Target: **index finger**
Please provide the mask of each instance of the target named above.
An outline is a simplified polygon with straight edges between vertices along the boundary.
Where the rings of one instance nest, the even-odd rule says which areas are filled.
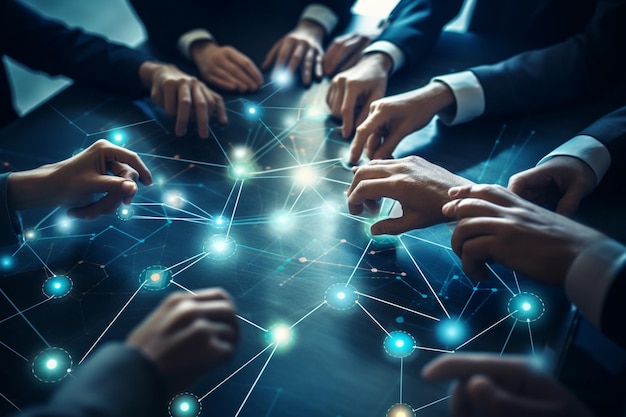
[[[378,129],[378,121],[376,117],[370,112],[366,120],[357,127],[356,132],[351,144],[350,151],[350,163],[356,164],[360,158],[366,143],[370,135],[375,134]]]
[[[342,131],[342,135],[345,139],[353,132],[354,127],[353,123],[356,104],[359,94],[346,82],[346,92],[344,96],[341,108],[341,115],[343,122]]]
[[[124,148],[115,146],[110,149],[106,156],[106,161],[109,162],[116,161],[124,163],[130,166],[138,172],[140,181],[145,185],[148,185],[152,183],[152,177],[151,173],[147,167],[136,153]]]
[[[453,379],[458,379],[465,380],[476,374],[481,374],[505,381],[513,379],[517,380],[526,379],[530,370],[529,363],[521,357],[500,357],[495,355],[474,353],[470,354],[463,354],[455,353],[453,354],[445,354],[440,356],[425,366],[422,371],[422,377],[427,380],[431,381]]]
[[[175,129],[177,136],[182,136],[186,130],[189,121],[191,109],[191,105],[192,99],[189,85],[186,83],[180,85],[178,91],[178,101]]]

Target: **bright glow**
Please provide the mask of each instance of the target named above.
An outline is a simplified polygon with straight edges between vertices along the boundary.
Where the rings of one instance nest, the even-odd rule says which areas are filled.
[[[396,347],[400,347],[399,348],[403,347],[405,343],[404,340],[397,340],[395,343]]]
[[[198,398],[194,395],[189,393],[183,393],[179,394],[172,399],[169,405],[169,415],[172,417],[196,417],[200,415],[202,408]]]
[[[160,265],[153,265],[146,268],[140,273],[138,281],[143,285],[143,289],[154,291],[159,291],[165,289],[171,284],[172,274],[168,268]]]
[[[57,283],[54,284],[54,288],[57,289],[61,288],[61,284],[57,282]]]
[[[35,378],[42,382],[49,383],[53,383],[59,381],[67,376],[71,371],[72,363],[72,359],[68,352],[60,348],[54,347],[50,347],[40,352],[33,360],[31,366],[31,370]]]
[[[59,228],[65,231],[69,230],[71,228],[72,222],[70,218],[64,217],[65,218],[61,218],[57,224],[58,224]]]
[[[416,344],[415,340],[412,335],[403,331],[393,331],[384,339],[384,349],[391,357],[400,358],[404,358],[410,356],[414,352]]]
[[[337,297],[340,301],[341,300],[345,299],[346,295],[343,291],[337,293]]]
[[[358,298],[357,290],[353,286],[342,283],[337,283],[328,288],[325,294],[325,300],[328,305],[337,310],[346,310],[355,306],[357,302]]]
[[[306,117],[310,119],[317,120],[323,118],[327,115],[325,111],[321,107],[317,106],[310,106],[306,111]]]
[[[233,153],[234,158],[238,159],[239,160],[247,159],[247,158],[249,154],[249,150],[243,147],[239,147],[234,150]]]
[[[273,215],[271,220],[273,228],[277,230],[284,231],[289,230],[293,225],[294,221],[294,217],[287,213],[282,212],[278,212]]]
[[[387,412],[386,417],[416,417],[412,407],[406,404],[395,404],[389,408]]]
[[[278,324],[271,327],[266,334],[265,337],[268,342],[277,344],[284,348],[289,346],[293,341],[294,337],[292,329],[288,326],[284,324]]]
[[[525,311],[529,311],[532,308],[530,303],[526,302],[525,301],[522,305],[522,309]]]
[[[118,142],[122,141],[123,139],[123,138],[122,134],[118,133],[114,135],[114,140]]]
[[[254,166],[248,163],[243,162],[239,162],[232,165],[229,169],[229,173],[230,177],[237,180],[240,179],[245,179],[251,177],[254,172]]]
[[[121,213],[124,215],[127,215],[129,213],[128,209],[122,209]]]
[[[175,207],[179,207],[182,205],[183,201],[183,197],[179,194],[175,192],[169,192],[165,197],[165,202]]]
[[[237,250],[237,243],[232,237],[221,234],[215,234],[204,241],[203,250],[208,258],[216,260],[226,260],[235,254]]]
[[[286,70],[279,70],[281,71],[276,71],[273,76],[273,79],[276,84],[281,87],[286,87],[290,85],[292,83],[293,79],[293,74]]]
[[[46,368],[51,369],[49,370],[54,370],[58,365],[58,361],[55,359],[48,359],[50,360],[46,361]]]
[[[312,168],[308,166],[304,166],[299,168],[296,172],[294,176],[296,183],[302,186],[311,186],[315,184],[319,181],[319,174]]]
[[[14,260],[12,256],[6,255],[7,256],[2,256],[1,261],[1,265],[3,269],[7,269],[11,268],[14,264]]]
[[[508,310],[512,317],[518,320],[528,322],[535,321],[542,317],[545,311],[545,306],[540,297],[535,294],[526,292],[522,292],[513,296],[509,301],[508,306]]]
[[[185,402],[184,402],[180,404],[180,410],[184,412],[185,412],[189,411],[190,407],[189,403]]]
[[[441,320],[437,323],[436,332],[437,337],[442,344],[446,346],[458,345],[461,342],[466,339],[468,332],[466,323],[455,318]]]
[[[27,230],[24,235],[26,239],[31,240],[35,238],[36,236],[36,235],[35,231],[31,230]]]
[[[253,115],[254,114],[258,111],[257,110],[255,107],[251,107],[248,109],[248,113]]]

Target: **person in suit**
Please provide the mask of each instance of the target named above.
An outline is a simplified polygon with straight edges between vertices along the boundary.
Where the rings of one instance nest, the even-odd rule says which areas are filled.
[[[96,415],[104,417],[137,416],[144,417],[168,416],[168,403],[173,396],[189,388],[193,382],[230,358],[233,354],[239,339],[239,330],[234,302],[228,293],[219,288],[207,288],[192,294],[181,292],[171,294],[141,323],[130,333],[125,342],[108,342],[92,353],[71,378],[64,381],[47,402],[27,408],[18,416],[27,417],[47,417],[51,416],[84,417]]]
[[[399,142],[408,134],[426,125],[436,114],[445,124],[456,125],[481,117],[492,117],[525,112],[534,112],[584,98],[595,97],[624,83],[622,69],[625,59],[621,51],[624,45],[625,29],[621,22],[626,15],[626,3],[622,0],[600,0],[597,4],[591,20],[583,33],[577,34],[548,47],[529,51],[495,64],[473,67],[466,71],[435,77],[427,85],[409,92],[375,101],[370,105],[368,117],[359,127],[351,144],[350,162],[357,163],[364,149],[370,158],[388,158]]]
[[[354,0],[325,0],[312,2],[302,0],[285,2],[276,0],[260,2],[240,0],[224,2],[186,0],[175,3],[164,1],[132,0],[131,3],[147,29],[150,44],[167,57],[172,58],[180,54],[193,62],[202,78],[212,85],[228,91],[248,92],[257,90],[265,82],[260,70],[272,67],[278,69],[285,68],[292,73],[299,70],[304,84],[308,85],[314,80],[322,77],[323,44],[326,38],[350,18],[350,6]]]
[[[0,54],[8,56],[33,69],[43,71],[53,75],[64,75],[70,77],[78,84],[102,90],[109,93],[133,97],[142,97],[149,93],[153,101],[162,107],[170,115],[176,117],[175,133],[180,136],[184,134],[191,119],[195,117],[200,137],[208,137],[208,122],[214,112],[221,123],[227,123],[227,118],[222,98],[197,79],[183,72],[173,65],[157,62],[149,55],[127,47],[109,42],[102,37],[88,34],[78,29],[72,29],[57,21],[46,18],[15,0],[0,0]],[[10,89],[4,64],[0,64],[0,126],[4,126],[18,117],[12,106]]]
[[[68,215],[76,218],[89,219],[115,211],[120,204],[130,204],[137,190],[136,180],[148,186],[152,183],[151,173],[136,153],[101,139],[79,153],[65,160],[30,170],[0,174],[0,196],[2,200],[0,206],[0,245],[17,244],[22,233],[19,211],[40,207],[52,207],[60,205],[69,207]],[[109,172],[102,172],[102,167],[107,167]],[[94,195],[103,194],[104,196],[94,199]]]

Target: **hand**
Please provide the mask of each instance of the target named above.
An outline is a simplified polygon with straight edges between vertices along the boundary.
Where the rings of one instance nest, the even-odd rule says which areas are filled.
[[[456,103],[452,92],[445,84],[438,82],[432,82],[424,87],[402,94],[381,99],[373,102],[369,107],[369,114],[366,120],[358,127],[350,149],[350,163],[357,164],[365,147],[370,159],[390,157],[397,144],[407,135],[427,125],[437,113]]]
[[[425,366],[421,375],[428,381],[454,379],[458,380],[452,392],[451,413],[453,417],[478,415],[488,417],[524,417],[528,416],[543,417],[593,417],[592,413],[571,393],[552,377],[536,369],[527,361],[520,357],[499,357],[495,355],[479,354],[464,354],[456,353],[441,356]]]
[[[235,90],[241,93],[252,91],[256,91],[263,83],[263,76],[251,59],[233,47],[229,46],[220,46],[212,41],[200,41],[192,44],[191,49],[191,56],[204,80],[225,90],[233,91]]]
[[[354,33],[348,33],[334,39],[332,43],[327,50],[323,60],[323,70],[326,75],[332,75],[340,71],[343,71],[355,65],[360,58],[363,51],[371,42],[371,38],[365,35]]]
[[[545,283],[562,286],[568,270],[578,254],[585,248],[607,238],[602,234],[562,216],[527,201],[500,186],[476,185],[450,189],[449,194],[454,200],[444,206],[442,212],[445,216],[456,217],[459,221],[452,237],[452,249],[461,258],[464,271],[471,278],[480,280],[488,277],[489,272],[484,262],[496,262],[535,278]]]
[[[589,165],[576,157],[566,156],[556,156],[535,167],[514,175],[510,178],[508,188],[512,191],[526,199],[539,204],[545,204],[558,198],[556,212],[563,215],[570,216],[576,211],[581,200],[595,189],[597,182],[596,175]]]
[[[195,295],[180,292],[171,295],[130,334],[127,340],[128,345],[136,347],[149,358],[164,377],[170,393],[177,393],[191,386],[194,381],[231,357],[239,338],[239,330],[233,302],[227,293],[220,289],[213,288],[200,291]]]
[[[387,85],[388,75],[392,65],[391,59],[385,53],[374,53],[363,56],[355,66],[340,73],[334,77],[328,90],[326,100],[333,116],[342,119],[342,137],[347,138],[353,134],[355,127],[364,121],[371,107],[371,103],[384,96]],[[357,107],[360,110],[354,123]]]
[[[151,99],[163,108],[168,115],[176,117],[175,134],[182,137],[186,132],[190,117],[195,116],[198,129],[198,133],[201,138],[209,138],[209,132],[208,126],[210,118],[215,112],[220,123],[227,123],[226,112],[222,97],[211,90],[203,83],[196,78],[181,71],[173,65],[156,63],[147,61],[142,64],[139,71],[143,83],[151,92]]]
[[[37,207],[64,205],[72,207],[68,212],[70,216],[87,219],[113,212],[122,203],[129,205],[138,188],[135,182],[138,178],[143,184],[148,185],[152,183],[151,173],[138,156],[133,152],[101,139],[80,153],[66,160],[28,171],[10,173],[8,180],[8,202],[16,210]],[[93,194],[107,193],[93,203]]]
[[[277,42],[268,53],[262,65],[263,70],[268,69],[273,63],[275,70],[287,67],[288,72],[293,73],[300,67],[301,71],[302,82],[306,86],[310,85],[313,79],[319,79],[323,76],[322,63],[324,54],[322,44],[325,33],[324,29],[318,24],[308,20],[301,20],[297,27]]]
[[[382,234],[398,234],[413,229],[427,227],[445,221],[446,217],[441,214],[441,207],[450,200],[447,189],[454,186],[471,184],[471,182],[450,172],[419,157],[413,156],[398,160],[382,160],[372,161],[368,164],[354,169],[355,176],[348,190],[348,201],[350,213],[356,215],[363,212],[364,206],[373,211],[378,211],[380,207],[378,202],[380,198],[386,197],[399,201],[402,206],[403,213],[401,217],[382,220],[372,225],[371,233],[375,235]]]

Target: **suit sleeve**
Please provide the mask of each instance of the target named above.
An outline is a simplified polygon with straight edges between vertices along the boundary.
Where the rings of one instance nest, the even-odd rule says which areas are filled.
[[[611,155],[615,155],[617,159],[626,152],[626,106],[625,106],[601,118],[580,132],[580,135],[587,135],[596,139],[605,145],[608,149]]]
[[[68,377],[47,403],[26,410],[19,417],[77,417],[96,416],[103,417],[126,416],[167,416],[167,398],[161,379],[153,365],[137,350],[126,345],[116,343],[104,346],[83,364],[74,378]]]
[[[475,67],[470,70],[477,76],[483,89],[485,101],[484,116],[496,116],[504,114],[536,111],[554,106],[586,96],[599,94],[623,79],[623,69],[626,58],[623,48],[626,37],[626,0],[600,0],[597,5],[591,20],[582,34],[576,35],[562,42],[549,47],[520,54],[497,64]]]
[[[7,197],[8,191],[8,179],[9,173],[0,174],[0,223],[1,228],[0,237],[0,246],[16,244],[19,240],[17,235],[21,233],[21,226],[19,214],[10,208]]]
[[[5,9],[0,18],[2,38],[6,45],[5,51],[7,55],[33,69],[43,71],[52,75],[64,75],[70,77],[77,83],[100,89],[115,94],[138,96],[146,94],[142,85],[138,71],[141,64],[150,57],[125,46],[111,43],[101,37],[88,34],[78,29],[71,29],[57,21],[45,18],[14,0],[5,1]]]
[[[413,65],[425,56],[434,47],[445,24],[459,13],[463,2],[462,0],[401,0],[390,14],[388,25],[375,41],[387,41],[397,46],[404,54],[407,64]]]
[[[605,299],[601,317],[601,322],[600,327],[602,332],[621,345],[626,348],[626,332],[624,328],[624,321],[626,317],[623,304],[626,296],[626,265],[616,275]]]

